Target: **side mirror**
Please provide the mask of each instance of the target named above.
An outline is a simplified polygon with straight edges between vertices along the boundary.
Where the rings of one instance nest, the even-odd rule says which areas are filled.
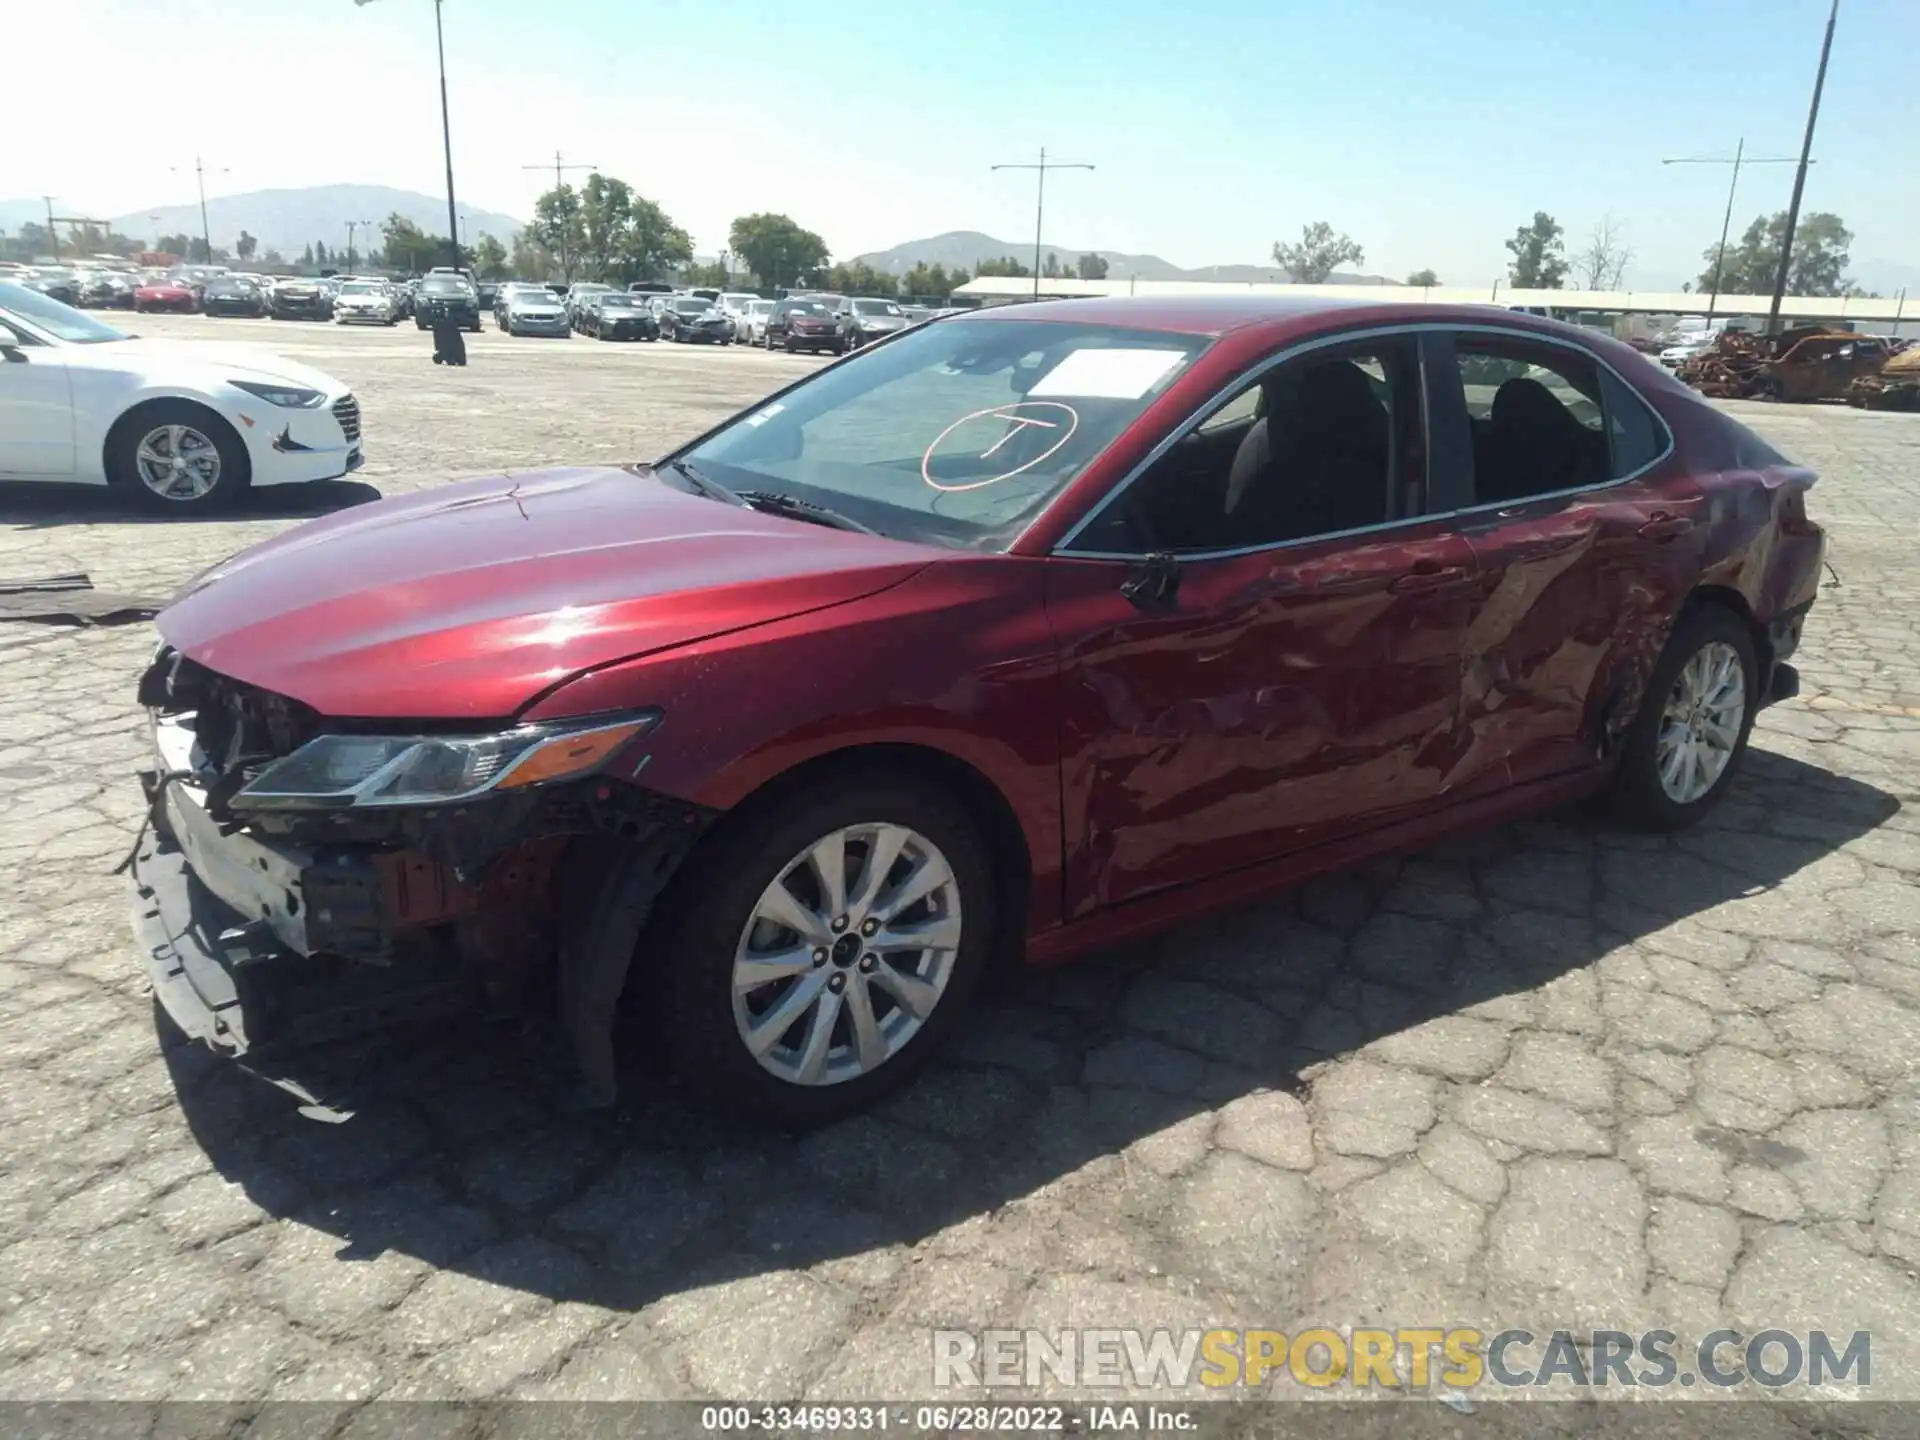
[[[24,363],[27,358],[23,351],[23,345],[18,335],[5,325],[0,325],[0,355],[9,363]]]

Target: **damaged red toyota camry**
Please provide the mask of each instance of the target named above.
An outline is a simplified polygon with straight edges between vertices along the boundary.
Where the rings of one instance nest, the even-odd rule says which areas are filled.
[[[937,319],[816,372],[652,465],[513,474],[400,497],[301,526],[198,577],[158,619],[163,642],[138,691],[153,720],[152,825],[134,864],[134,918],[160,1001],[181,1028],[225,1052],[293,1045],[485,1002],[548,1005],[571,1040],[590,1098],[613,1096],[615,1014],[643,1014],[691,1092],[780,1124],[812,1124],[859,1109],[906,1081],[951,1032],[993,955],[1054,962],[1372,856],[1601,791],[1627,821],[1666,830],[1696,821],[1732,784],[1758,708],[1797,690],[1791,657],[1816,589],[1825,539],[1803,507],[1813,477],[1621,343],[1500,309],[1250,298],[1045,302]]]

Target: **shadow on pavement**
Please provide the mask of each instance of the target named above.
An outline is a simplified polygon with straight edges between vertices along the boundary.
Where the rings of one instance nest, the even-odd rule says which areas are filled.
[[[73,524],[171,524],[311,518],[381,499],[381,492],[369,482],[343,479],[249,489],[235,503],[223,509],[174,515],[150,513],[136,509],[105,487],[25,482],[0,482],[0,523],[34,529]]]
[[[704,1115],[636,1054],[623,1108],[611,1115],[563,1115],[555,1103],[565,1058],[538,1028],[478,1024],[384,1037],[310,1056],[304,1080],[318,1093],[351,1095],[354,1113],[340,1124],[304,1118],[286,1094],[197,1049],[173,1048],[168,1058],[187,1120],[216,1167],[264,1209],[338,1238],[343,1264],[394,1251],[515,1289],[627,1309],[697,1285],[910,1243],[1002,1207],[1186,1119],[1264,1090],[1306,1093],[1303,1069],[1426,1021],[1539,988],[1671,923],[1774,888],[1899,810],[1895,797],[1798,761],[1755,749],[1735,790],[1705,826],[1671,839],[1616,832],[1576,810],[1463,838],[1316,883],[1075,967],[1010,975],[981,1003],[949,1057],[881,1110],[803,1137],[772,1136]]]

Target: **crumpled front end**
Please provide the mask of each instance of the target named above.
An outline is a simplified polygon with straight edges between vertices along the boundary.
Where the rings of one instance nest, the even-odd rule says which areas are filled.
[[[182,1031],[227,1054],[278,1052],[412,1020],[475,1009],[548,1008],[560,997],[605,993],[606,978],[585,973],[619,947],[592,930],[598,907],[580,879],[639,866],[650,879],[640,919],[711,818],[709,811],[641,789],[631,777],[647,760],[645,724],[627,724],[637,737],[586,772],[509,786],[502,779],[448,803],[262,802],[258,782],[323,739],[393,734],[394,723],[330,720],[298,702],[231,679],[163,646],[140,683],[153,737],[152,765],[140,774],[151,816],[131,862],[133,922],[159,1002]],[[563,997],[561,1017],[597,1090],[611,1092],[611,1014],[567,1014]],[[632,952],[631,936],[619,957],[621,973]]]

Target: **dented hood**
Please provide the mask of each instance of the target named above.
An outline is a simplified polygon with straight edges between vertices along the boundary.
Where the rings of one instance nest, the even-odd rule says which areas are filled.
[[[603,665],[860,598],[896,584],[936,557],[924,547],[761,514],[679,491],[643,470],[573,468],[477,479],[368,505],[309,523],[227,560],[194,579],[157,619],[164,639],[210,669],[301,701],[329,716],[470,719],[510,716],[559,682]]]

